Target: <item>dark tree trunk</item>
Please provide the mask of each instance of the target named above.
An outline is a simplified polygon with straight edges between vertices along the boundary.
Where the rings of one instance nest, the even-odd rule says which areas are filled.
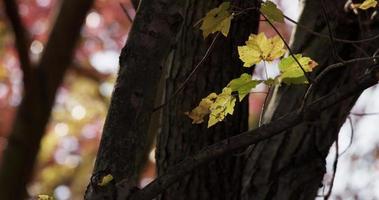
[[[45,131],[46,125],[49,119],[54,101],[56,92],[62,81],[66,70],[71,62],[74,49],[76,42],[80,35],[80,31],[87,12],[91,6],[94,0],[85,0],[81,1],[73,0],[66,0],[62,2],[60,10],[41,59],[37,66],[27,69],[28,81],[25,83],[23,99],[18,109],[16,118],[11,131],[6,148],[4,151],[0,169],[0,198],[3,200],[20,200],[26,198],[26,186],[32,175],[41,139]],[[22,68],[25,74],[26,69]],[[23,56],[19,59],[25,59]],[[31,67],[25,65],[22,67]]]
[[[164,68],[164,64],[175,41],[176,35],[182,20],[180,12],[180,8],[175,0],[142,0],[139,5],[132,29],[129,34],[128,40],[122,51],[120,58],[120,68],[114,91],[104,127],[103,133],[91,181],[86,192],[85,199],[122,199],[122,196],[127,196],[128,188],[132,188],[137,186],[140,172],[144,166],[151,145],[149,133],[149,125],[153,114],[154,104],[162,71]],[[115,184],[108,184],[107,187],[99,187],[98,184],[106,174],[111,174],[114,178],[114,183],[118,183],[117,188]]]
[[[331,146],[338,136],[339,129],[344,122],[358,96],[354,96],[332,107],[318,116],[309,115],[309,120],[268,140],[262,142],[252,147],[244,170],[242,198],[247,200],[254,199],[262,200],[266,199],[295,200],[302,199],[307,200],[315,198],[318,190],[322,185],[322,181],[325,171],[325,159]],[[367,16],[360,15],[361,27],[358,23],[358,15],[344,12],[343,7],[346,0],[332,1],[324,0],[331,27],[336,37],[346,39],[355,40],[378,34],[378,21],[373,21],[368,26],[366,22]],[[333,47],[328,38],[321,38],[299,28],[294,36],[293,50],[311,57],[319,63],[319,68],[312,74],[313,78],[328,65],[341,61],[333,53]],[[298,109],[301,104],[307,86],[283,86],[275,89],[271,96],[270,103],[265,114],[266,123],[294,110]],[[343,85],[353,82],[369,67],[368,63],[360,63],[356,65],[349,65],[332,71],[322,80],[311,94],[307,102],[312,101],[323,95],[337,91]],[[305,25],[316,32],[329,34],[323,13],[322,1],[307,0],[299,23]],[[350,44],[337,42],[333,45],[337,54],[344,59],[367,56],[362,54]],[[364,44],[359,44],[370,56],[374,52],[379,40]],[[370,29],[376,25],[376,29]]]
[[[183,90],[175,95],[175,92],[203,57],[213,38],[203,39],[201,32],[198,27],[193,27],[209,10],[218,6],[223,1],[185,0],[185,22],[181,28],[179,38],[176,46],[172,53],[169,61],[166,65],[167,69],[165,85],[165,93],[166,101],[171,99],[163,109],[163,127],[158,136],[157,151],[157,156],[158,175],[164,174],[170,166],[172,166],[206,146],[231,136],[247,130],[248,115],[247,98],[235,108],[234,116],[229,116],[226,121],[218,124],[208,130],[206,122],[200,125],[194,125],[184,112],[189,111],[196,106],[200,100],[212,92],[220,93],[230,80],[239,76],[243,70],[242,65],[238,58],[237,46],[244,44],[250,34],[257,32],[259,17],[257,12],[250,12],[246,15],[234,19],[228,38],[220,35],[217,39],[210,55],[186,84]],[[197,169],[178,183],[173,185],[161,195],[159,199],[172,200],[190,199],[194,200],[223,199],[240,199],[240,180],[244,164],[241,152],[236,153],[214,161]],[[257,1],[233,1],[232,3],[241,8],[256,6]]]

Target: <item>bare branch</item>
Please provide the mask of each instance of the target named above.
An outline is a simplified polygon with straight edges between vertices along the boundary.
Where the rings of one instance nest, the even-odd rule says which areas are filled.
[[[259,142],[279,134],[285,130],[293,127],[304,121],[304,115],[308,113],[318,113],[341,101],[351,96],[361,92],[365,89],[374,85],[378,82],[379,74],[378,70],[375,70],[366,74],[353,84],[344,86],[338,91],[320,98],[306,106],[303,110],[299,109],[288,114],[268,124],[262,126],[256,129],[245,132],[212,145],[205,148],[193,156],[187,158],[167,171],[167,173],[161,176],[141,190],[132,193],[128,199],[135,200],[150,200],[159,194],[171,185],[179,180],[199,166],[234,151]]]

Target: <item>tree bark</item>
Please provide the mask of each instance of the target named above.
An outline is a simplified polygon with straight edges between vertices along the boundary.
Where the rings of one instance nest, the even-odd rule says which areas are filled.
[[[237,46],[244,44],[250,34],[257,32],[259,17],[258,12],[254,11],[233,20],[232,26],[228,38],[219,35],[210,54],[181,91],[176,93],[179,88],[203,57],[213,37],[204,40],[198,27],[193,27],[209,10],[218,6],[223,1],[215,0],[210,1],[194,0],[185,0],[184,23],[181,28],[178,41],[169,61],[166,65],[167,69],[166,76],[165,93],[167,104],[163,109],[163,126],[158,136],[156,161],[157,159],[158,175],[165,174],[169,168],[206,146],[244,131],[248,129],[247,120],[248,115],[247,98],[236,106],[233,116],[229,116],[225,121],[208,129],[206,123],[198,125],[192,124],[190,119],[183,113],[192,110],[200,100],[212,92],[219,93],[231,79],[239,77],[243,70],[242,65],[238,58]],[[226,156],[201,167],[172,186],[161,195],[159,199],[172,200],[191,199],[195,200],[210,199],[239,199],[240,191],[240,181],[243,164],[243,156],[236,152],[235,154]],[[242,8],[257,6],[257,1],[232,1],[235,6]]]
[[[139,4],[138,10],[127,42],[121,53],[120,60],[120,68],[104,128],[99,150],[93,174],[85,196],[86,199],[122,199],[122,196],[127,196],[128,188],[132,188],[137,186],[139,175],[145,163],[147,155],[150,149],[151,142],[148,128],[153,114],[154,104],[162,71],[164,67],[163,65],[175,41],[182,19],[180,8],[175,0],[142,0]],[[104,187],[97,185],[106,174],[111,174],[114,178],[114,182]],[[118,183],[117,187],[114,183]],[[118,191],[119,188],[123,192]]]
[[[24,88],[25,89],[22,101],[18,109],[16,118],[11,131],[6,148],[3,153],[3,157],[0,169],[0,197],[4,200],[14,200],[23,199],[27,196],[26,187],[27,183],[31,179],[41,139],[45,131],[46,125],[49,119],[54,101],[56,92],[72,59],[73,52],[76,42],[80,35],[80,31],[87,12],[91,7],[93,0],[66,0],[62,2],[60,10],[39,64],[34,68],[30,72],[27,84]]]
[[[244,176],[242,182],[242,199],[278,199],[283,200],[314,199],[318,190],[322,185],[322,180],[325,173],[325,159],[333,142],[337,139],[339,130],[359,95],[355,95],[339,104],[333,106],[318,116],[313,116],[309,113],[309,119],[297,126],[269,139],[251,147],[246,165],[244,169]],[[333,51],[344,60],[362,56],[363,55],[350,44],[340,43],[331,44],[331,40],[317,37],[298,27],[292,47],[294,52],[309,56],[319,63],[319,68],[312,74],[313,78],[330,64],[339,62],[339,58],[334,55]],[[344,12],[343,7],[346,1],[324,1],[330,21],[330,25],[335,37],[352,40],[367,38],[364,32],[369,31],[370,35],[378,34],[378,21],[367,21],[367,13],[362,13],[358,16],[351,13]],[[308,86],[282,86],[275,89],[271,96],[270,102],[265,113],[265,123],[272,121],[298,108],[301,103]],[[353,64],[331,71],[317,85],[306,102],[310,102],[325,94],[338,91],[341,86],[354,82],[369,66],[364,63]],[[329,34],[327,23],[324,19],[322,1],[306,0],[303,12],[299,23],[305,25],[312,30],[320,33]],[[371,56],[378,44],[378,40],[358,45]],[[358,17],[362,21],[359,27]]]

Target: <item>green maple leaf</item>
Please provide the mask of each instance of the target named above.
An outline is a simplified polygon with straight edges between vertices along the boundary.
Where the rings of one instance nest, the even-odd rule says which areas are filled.
[[[308,83],[308,82],[303,71],[295,60],[292,56],[291,56],[284,58],[280,61],[279,66],[279,68],[281,72],[279,79],[283,82],[287,84],[304,84]],[[318,64],[310,58],[308,57],[304,57],[300,54],[296,54],[295,57],[298,60],[305,72],[311,72]]]
[[[270,1],[266,1],[261,4],[260,12],[264,15],[270,20],[274,22],[284,23],[284,17],[283,12],[279,9],[278,8],[276,4]]]
[[[257,80],[252,80],[252,76],[246,73],[244,73],[238,78],[231,80],[227,87],[231,88],[232,92],[237,91],[239,96],[239,100],[242,101],[246,95],[250,93],[251,89],[255,88],[258,84],[262,82],[263,81]]]
[[[220,6],[209,11],[206,15],[202,20],[202,24],[200,28],[203,32],[203,34],[204,38],[213,33],[220,31],[225,37],[228,35],[230,27],[231,21],[233,17],[232,13],[229,12],[230,6],[230,2],[223,2]]]

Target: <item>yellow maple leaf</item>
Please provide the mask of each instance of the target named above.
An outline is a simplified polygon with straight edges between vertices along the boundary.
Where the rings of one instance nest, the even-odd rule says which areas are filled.
[[[231,93],[232,93],[232,89],[227,87],[223,89],[222,93],[218,95],[215,101],[210,107],[210,114],[208,124],[208,128],[223,120],[228,114],[233,114],[235,105],[236,99]]]
[[[200,28],[203,32],[203,35],[205,39],[209,34],[214,33],[220,31],[225,37],[228,35],[230,27],[231,21],[233,18],[233,14],[228,11],[230,7],[230,2],[225,2],[220,5],[220,6],[209,11],[206,15],[202,20],[202,24]]]
[[[284,47],[284,43],[279,36],[275,36],[271,38],[267,38],[264,33],[259,33],[258,35],[252,34],[250,35],[248,40],[245,46],[239,46],[238,49],[240,59],[244,62],[244,67],[249,67],[262,61],[272,61],[277,58],[279,58],[284,55],[285,51]]]
[[[378,2],[377,0],[365,0],[364,2],[360,3],[352,3],[351,6],[352,9],[356,9],[358,8],[362,10],[366,10],[370,8],[375,8],[377,6]]]
[[[365,0],[359,7],[360,9],[365,10],[366,10],[370,8],[374,8],[376,7],[378,2],[376,1],[378,0]]]
[[[200,124],[204,122],[204,117],[210,113],[210,108],[211,106],[214,102],[217,97],[217,95],[216,93],[212,93],[207,96],[207,97],[202,99],[198,106],[195,108],[190,112],[186,112],[185,114],[194,121],[191,122],[194,124]]]
[[[37,196],[38,200],[53,200],[54,198],[48,195],[41,194]]]

